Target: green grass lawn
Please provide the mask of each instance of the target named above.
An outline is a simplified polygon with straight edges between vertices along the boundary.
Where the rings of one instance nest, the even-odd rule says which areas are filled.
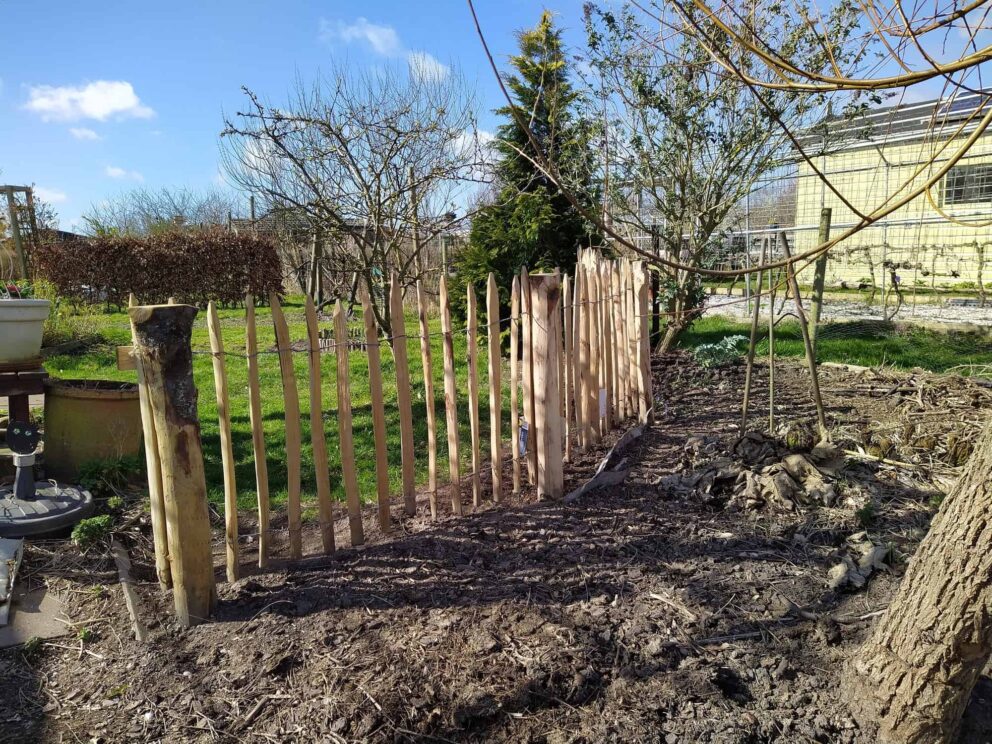
[[[964,333],[942,333],[920,328],[903,332],[881,329],[878,324],[837,324],[822,325],[817,342],[817,360],[869,366],[890,365],[904,369],[918,367],[935,372],[942,372],[960,365],[992,365],[992,339]],[[749,336],[750,325],[721,316],[708,316],[695,323],[682,337],[680,346],[690,349],[700,344],[716,342],[729,335]],[[805,355],[799,324],[793,320],[776,325],[776,355],[799,357]],[[759,356],[766,357],[768,352],[767,324],[762,324],[757,351]]]
[[[49,357],[45,365],[51,376],[134,381],[134,372],[116,370],[115,346],[132,343],[126,312],[98,314],[93,321],[104,342],[82,354]],[[272,505],[285,503],[287,477],[283,393],[277,353],[259,355],[262,407]],[[246,359],[228,355],[227,366],[239,504],[246,509],[256,505],[254,463],[248,406]],[[375,454],[366,352],[357,350],[350,352],[350,381],[356,461],[361,495],[366,502],[375,500]],[[223,504],[223,476],[211,355],[195,353],[193,373],[199,393],[199,409],[208,492],[213,503]],[[408,347],[418,482],[427,482],[427,440],[426,409],[420,347],[416,316],[407,316]],[[344,500],[340,462],[336,381],[336,358],[333,350],[321,355],[323,425],[330,462],[331,489],[335,499]],[[395,494],[401,490],[401,449],[394,360],[387,344],[382,345],[382,369],[388,439],[391,490]],[[308,354],[296,352],[293,356],[299,393],[303,434],[302,468],[304,501],[313,509],[316,490],[310,426]],[[443,381],[443,363],[439,318],[433,318],[430,325],[437,433],[439,482],[445,482],[448,470]],[[454,342],[458,386],[460,453],[463,473],[470,470],[470,435],[467,406],[468,398],[467,339],[456,323]],[[479,341],[480,416],[481,450],[485,460],[489,450],[488,357],[483,326]],[[243,353],[245,346],[244,309],[220,310],[220,316],[225,351]],[[290,298],[283,307],[294,343],[307,337],[302,299]],[[273,350],[276,341],[268,306],[256,308],[256,317],[260,351]],[[205,312],[197,314],[192,339],[193,351],[210,352]],[[504,438],[509,437],[508,390],[504,382],[502,423]],[[360,311],[349,325],[363,329]],[[329,320],[320,322],[320,328],[333,328]],[[508,378],[504,363],[503,379]]]

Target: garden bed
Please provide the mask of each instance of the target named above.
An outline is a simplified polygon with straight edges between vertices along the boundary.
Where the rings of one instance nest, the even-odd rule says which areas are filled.
[[[747,508],[672,487],[670,477],[688,473],[707,457],[725,455],[737,440],[741,367],[704,371],[684,352],[655,363],[658,424],[629,448],[627,483],[585,495],[573,504],[535,503],[530,492],[461,518],[403,520],[389,539],[377,531],[371,510],[365,521],[370,544],[290,567],[277,561],[274,568],[218,587],[221,601],[214,621],[185,632],[175,627],[169,601],[150,583],[139,587],[150,644],[135,643],[108,555],[60,546],[54,555],[29,550],[24,574],[66,597],[70,622],[91,631],[62,645],[0,654],[0,692],[10,703],[0,724],[24,738],[100,740],[381,741],[599,741],[604,739],[721,742],[758,741],[872,742],[874,733],[859,730],[837,694],[841,669],[887,601],[956,468],[937,453],[933,461],[908,440],[891,442],[887,466],[869,455],[850,459],[837,482],[841,497],[831,506]],[[967,431],[990,409],[988,390],[956,378],[902,376],[833,369],[823,375],[828,414],[842,447],[855,448],[894,428],[935,395],[957,412],[939,421],[941,435]],[[780,420],[788,428],[813,417],[805,378],[799,366],[787,362],[778,371]],[[887,550],[865,585],[830,588],[831,570],[864,538]],[[990,684],[980,683],[960,741],[982,741],[989,734]],[[127,535],[137,575],[152,578],[146,527],[132,527]],[[566,468],[569,491],[590,476],[612,439]],[[758,371],[755,422],[765,418],[765,369]],[[217,566],[223,549],[218,530]]]

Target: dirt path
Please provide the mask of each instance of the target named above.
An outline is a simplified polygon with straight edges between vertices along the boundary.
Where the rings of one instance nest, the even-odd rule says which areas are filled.
[[[655,363],[659,423],[628,453],[629,476],[623,486],[590,494],[572,504],[533,502],[529,496],[461,518],[408,521],[391,541],[375,534],[366,548],[341,550],[331,559],[291,570],[280,569],[219,586],[221,602],[215,621],[185,632],[172,627],[167,604],[152,585],[142,586],[145,616],[160,618],[146,647],[132,641],[118,588],[92,592],[86,582],[46,576],[51,586],[70,599],[73,620],[98,619],[84,653],[53,648],[0,654],[0,694],[9,704],[0,715],[0,741],[172,741],[873,742],[873,734],[857,728],[837,696],[839,670],[886,603],[940,496],[933,482],[953,471],[939,462],[902,469],[870,463],[849,464],[835,482],[839,493],[833,506],[747,509],[718,492],[673,487],[675,480],[732,450],[738,435],[741,368],[704,372],[682,353]],[[924,406],[926,383],[896,385],[852,373],[824,372],[831,422],[849,446],[876,441],[888,430],[903,427],[884,452],[891,459],[912,459],[913,437],[902,423],[916,389]],[[886,565],[861,588],[828,588],[828,572],[849,550],[848,538],[862,529],[867,520],[870,540],[892,547]],[[806,425],[813,419],[804,374],[792,363],[780,368],[778,401],[783,423]],[[963,413],[944,417],[947,431],[967,430],[989,400],[985,391],[955,384]],[[982,681],[962,741],[986,740],[992,685]],[[565,469],[573,487],[590,475],[599,453]],[[756,422],[766,416],[766,371],[757,382]],[[94,571],[109,566],[96,556],[89,561]]]

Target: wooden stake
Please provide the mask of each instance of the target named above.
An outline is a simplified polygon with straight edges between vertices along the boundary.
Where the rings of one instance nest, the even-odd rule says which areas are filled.
[[[365,331],[374,440],[376,465],[376,480],[378,519],[381,530],[387,534],[391,529],[389,471],[383,388],[382,386],[380,342],[373,312],[371,297],[366,289],[362,297],[364,327]]]
[[[162,476],[154,418],[148,396],[147,385],[140,360],[134,357],[138,383],[139,399],[149,493],[156,572],[160,585],[164,589],[171,587],[171,574],[168,541],[167,524],[163,493]],[[129,307],[137,306],[133,292],[129,299]]]
[[[500,336],[499,295],[495,275],[490,271],[487,284],[488,358],[490,433],[491,446],[490,450],[492,481],[492,499],[497,502],[501,501],[502,446],[501,437],[501,351]]]
[[[580,357],[581,338],[584,334],[583,330],[582,281],[582,267],[577,261],[574,271],[574,279],[572,289],[572,341],[571,360],[573,365],[572,376],[572,401],[574,413],[576,442],[580,452],[586,447],[586,433],[584,427],[584,370]]]
[[[523,398],[523,410],[524,424],[527,428],[526,445],[526,457],[529,483],[536,484],[537,457],[536,444],[534,440],[536,426],[535,419],[534,381],[533,360],[534,356],[533,339],[533,322],[532,297],[528,271],[525,267],[520,274],[521,310],[523,354],[521,391]]]
[[[810,332],[814,354],[815,356],[818,334],[818,329],[821,317],[825,284],[825,279],[828,257],[828,252],[824,252],[816,260],[814,274],[813,290],[810,323]],[[821,246],[829,240],[831,226],[832,212],[831,207],[822,207],[818,233],[818,241]]]
[[[557,351],[560,340],[557,336],[558,327],[554,319],[559,310],[560,290],[557,277],[554,273],[531,276],[533,322],[535,351],[542,350],[534,355],[534,383],[536,416],[534,430],[537,452],[537,477],[538,499],[557,499],[563,496],[561,419],[557,372],[558,368]]]
[[[334,526],[327,447],[323,421],[322,394],[321,355],[316,308],[311,297],[306,296],[305,307],[308,339],[310,424],[318,504],[318,517],[321,534],[322,548],[326,555],[335,551]]]
[[[208,331],[211,347],[223,472],[226,558],[226,570],[228,582],[235,582],[239,577],[239,561],[237,492],[230,412],[230,405],[223,342],[218,315],[215,304],[210,301],[207,310]]]
[[[361,511],[361,502],[356,471],[349,376],[350,370],[347,324],[341,301],[337,300],[333,317],[335,335],[336,367],[336,378],[340,456],[349,519],[350,539],[353,546],[364,544],[364,534]]]
[[[442,333],[447,440],[448,444],[450,493],[453,514],[462,515],[462,509],[460,487],[460,470],[457,407],[457,390],[455,376],[452,328],[446,276],[442,273],[440,284],[440,304]]]
[[[649,423],[652,398],[650,361],[649,310],[649,282],[648,269],[641,261],[635,263],[635,274],[638,284],[637,298],[638,318],[638,360],[639,419],[640,423],[645,425]]]
[[[748,350],[742,408],[741,435],[746,431],[750,400],[750,395],[759,321],[760,305],[763,283],[763,271],[759,270],[757,274],[757,283],[758,293],[755,299],[752,315]],[[763,265],[766,259],[765,248],[763,244],[758,265]]]
[[[599,269],[600,287],[600,300],[602,327],[602,357],[604,369],[603,378],[604,382],[605,400],[604,431],[610,431],[613,427],[614,364],[613,359],[614,347],[611,287],[612,285],[607,262],[600,259]]]
[[[573,413],[572,394],[574,365],[572,358],[572,305],[571,280],[569,276],[565,275],[562,282],[563,309],[564,373],[564,384],[561,392],[564,399],[564,440],[565,460],[570,462],[572,455],[572,438],[573,430],[572,423]]]
[[[595,268],[594,257],[590,257],[590,262],[586,269],[587,291],[589,350],[590,420],[590,443],[593,447],[601,441],[603,413],[601,402],[601,393],[603,382],[600,364],[600,356],[601,352],[599,306],[598,279]]]
[[[774,408],[775,390],[775,301],[777,290],[777,281],[776,272],[770,269],[768,273],[769,277],[769,323],[768,327],[769,347],[769,420],[769,435],[774,436],[775,426],[775,413]],[[769,257],[771,257],[771,250],[769,246]]]
[[[472,471],[471,477],[473,501],[474,506],[478,507],[481,503],[481,456],[479,422],[478,342],[478,311],[476,293],[473,285],[469,283],[467,287],[467,346],[469,397],[468,404],[470,428]]]
[[[428,444],[428,492],[432,519],[437,519],[437,444],[436,417],[430,339],[426,303],[420,280],[416,286],[424,387],[425,391],[426,417]]]
[[[301,456],[302,436],[298,389],[295,375],[288,327],[278,297],[275,293],[270,293],[269,300],[274,327],[279,358],[284,401],[286,436],[287,480],[287,504],[290,559],[297,560],[302,557],[301,472]]]
[[[806,361],[811,381],[812,392],[816,409],[820,435],[822,439],[827,439],[829,435],[826,422],[824,406],[819,385],[815,354],[811,340],[808,321],[803,306],[793,263],[789,262],[786,267],[787,280],[791,288],[793,296],[805,350]],[[784,231],[780,233],[785,259],[791,259],[791,254],[786,233]]]
[[[510,378],[509,382],[510,392],[511,451],[512,463],[512,491],[514,495],[519,494],[521,490],[521,470],[519,448],[520,433],[518,403],[518,384],[520,376],[519,345],[520,327],[520,290],[519,279],[516,275],[512,280],[511,295],[510,352]]]
[[[167,523],[175,608],[180,623],[187,627],[206,620],[211,614],[216,600],[211,545],[211,535],[197,406],[197,391],[193,380],[191,334],[197,308],[188,305],[160,306],[133,307],[129,309],[136,355],[143,370],[155,426],[162,472],[163,493]]]
[[[634,273],[633,261],[628,260],[625,262],[628,281],[627,303],[628,309],[628,353],[630,388],[630,405],[632,415],[639,414],[639,406],[640,394],[639,390],[640,378],[638,361],[639,351],[640,320],[638,317],[637,284]]]
[[[260,381],[254,298],[250,293],[246,298],[246,351],[248,374],[249,412],[252,434],[254,465],[256,480],[259,537],[258,552],[258,566],[264,569],[268,564],[270,537],[269,533],[270,515],[268,472],[266,459],[260,389]]]
[[[416,488],[414,438],[407,336],[403,303],[403,293],[398,274],[393,271],[390,284],[390,312],[393,341],[392,346],[394,356],[397,384],[397,405],[400,422],[401,446],[401,468],[404,511],[408,517],[416,514]]]

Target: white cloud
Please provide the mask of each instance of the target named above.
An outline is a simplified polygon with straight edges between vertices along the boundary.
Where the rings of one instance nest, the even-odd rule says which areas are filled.
[[[107,166],[104,171],[105,175],[111,178],[120,179],[132,180],[140,182],[144,180],[143,176],[140,172],[126,169],[115,166]]]
[[[449,67],[427,52],[408,50],[393,27],[375,24],[360,16],[351,24],[340,20],[334,22],[321,18],[319,26],[319,38],[326,43],[341,42],[346,43],[359,42],[365,44],[380,56],[394,58],[405,57],[408,63],[411,76],[419,80],[442,80],[451,72]]]
[[[97,141],[102,139],[100,135],[92,129],[81,127],[79,128],[70,128],[69,131],[74,138],[78,140]]]
[[[155,111],[142,103],[130,82],[122,81],[104,81],[100,80],[78,86],[29,86],[28,91],[28,101],[23,108],[40,115],[44,121],[74,121],[82,119],[92,119],[103,121],[112,118],[151,118]]]
[[[340,20],[333,22],[324,19],[320,19],[319,36],[321,40],[327,42],[340,41],[346,43],[357,41],[366,43],[377,53],[384,56],[397,56],[402,54],[403,46],[395,29],[389,26],[385,26],[372,23],[363,17],[359,17],[352,23],[346,23]]]
[[[450,72],[450,68],[438,60],[432,55],[428,53],[419,51],[409,53],[407,58],[411,74],[415,79],[426,80],[442,80],[447,77]]]
[[[67,201],[68,197],[64,192],[54,189],[37,186],[33,190],[34,194],[41,200],[53,204],[61,203]]]

